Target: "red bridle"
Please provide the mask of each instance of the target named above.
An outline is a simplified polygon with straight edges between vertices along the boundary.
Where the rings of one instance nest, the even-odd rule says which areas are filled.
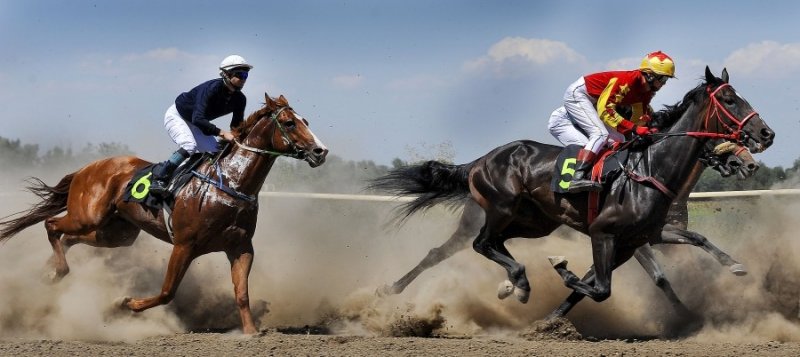
[[[708,130],[710,119],[715,116],[718,124],[725,128],[727,134],[719,133],[711,133],[706,131],[702,132],[687,132],[686,135],[696,137],[704,137],[719,138],[739,141],[744,127],[748,121],[758,113],[754,111],[744,117],[740,120],[730,113],[719,101],[716,97],[717,92],[726,87],[731,86],[726,83],[719,86],[713,92],[708,89],[710,100],[713,106],[707,112],[704,121],[704,130]],[[739,127],[734,128],[723,121],[723,114]]]

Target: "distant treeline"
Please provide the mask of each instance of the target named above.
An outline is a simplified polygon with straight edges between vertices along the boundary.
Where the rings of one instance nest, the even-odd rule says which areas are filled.
[[[266,181],[264,190],[296,192],[345,193],[362,193],[368,180],[385,174],[393,168],[407,165],[408,162],[397,158],[392,161],[391,166],[377,164],[371,160],[359,161],[346,160],[335,155],[329,155],[326,163],[318,168],[310,168],[306,162],[281,157],[276,163]],[[54,147],[40,154],[39,145],[22,143],[18,140],[12,140],[0,137],[0,166],[6,172],[15,170],[74,169],[97,159],[111,156],[135,154],[125,145],[116,143],[87,144],[75,152],[70,148]],[[762,163],[760,168],[754,176],[746,180],[738,180],[734,178],[722,178],[716,171],[706,170],[693,191],[698,192],[792,188],[799,186],[800,159],[796,159],[791,168],[770,167]],[[446,144],[445,149],[439,150],[432,156],[442,161],[449,162],[453,154]],[[421,156],[411,150],[414,161],[419,161]]]

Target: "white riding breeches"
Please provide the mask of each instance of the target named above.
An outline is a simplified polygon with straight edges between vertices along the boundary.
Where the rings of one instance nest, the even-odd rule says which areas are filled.
[[[204,134],[198,127],[183,119],[177,110],[174,104],[165,112],[164,123],[165,127],[169,135],[173,141],[190,154],[197,152],[214,152],[218,151],[217,146],[217,140],[212,136]]]
[[[553,136],[565,146],[574,144],[584,146],[584,149],[589,150],[596,154],[609,142],[621,142],[625,140],[624,135],[605,125],[599,117],[596,107],[596,100],[587,93],[584,78],[582,76],[568,87],[564,95],[564,106],[558,108],[552,112],[548,124],[548,128]]]

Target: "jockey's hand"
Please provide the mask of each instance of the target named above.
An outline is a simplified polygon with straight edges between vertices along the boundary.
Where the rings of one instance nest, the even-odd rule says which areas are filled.
[[[221,130],[219,134],[219,138],[220,137],[225,141],[234,141],[235,137],[233,135],[230,131]]]
[[[650,115],[646,114],[644,114],[639,118],[639,122],[642,123],[649,123],[652,119]]]
[[[636,126],[634,129],[634,133],[639,136],[648,136],[658,132],[658,128],[652,128],[641,126]]]

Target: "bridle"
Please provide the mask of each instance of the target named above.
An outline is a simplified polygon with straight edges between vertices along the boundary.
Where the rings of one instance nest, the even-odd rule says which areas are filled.
[[[653,136],[661,137],[662,140],[672,136],[687,136],[699,138],[714,138],[719,139],[732,140],[743,144],[742,140],[746,139],[747,135],[743,128],[751,118],[757,115],[757,112],[753,111],[740,120],[728,111],[719,101],[715,96],[721,89],[731,86],[727,83],[724,83],[712,91],[709,86],[706,90],[712,105],[707,111],[704,120],[704,131],[694,132],[658,133],[650,134]],[[676,194],[663,183],[653,177],[640,175],[629,168],[625,168],[624,171],[628,177],[634,181],[641,183],[649,183],[670,198],[676,197]],[[725,129],[726,133],[708,132],[710,123],[712,118],[716,118],[718,125]],[[726,123],[723,119],[723,114],[738,127],[735,128]],[[620,150],[628,147],[635,141],[629,141],[620,146]],[[734,154],[737,156],[745,149],[743,147]]]
[[[709,94],[711,106],[707,111],[704,120],[704,131],[694,132],[660,133],[655,133],[650,135],[663,137],[674,136],[687,136],[701,138],[715,138],[735,141],[744,144],[744,142],[749,136],[743,129],[749,120],[759,114],[755,111],[753,111],[740,120],[728,111],[719,101],[715,95],[722,89],[731,86],[726,82],[712,91],[710,87],[706,90]],[[725,133],[708,132],[709,126],[712,118],[716,118],[717,124],[725,129]],[[735,127],[726,123],[723,119],[723,115],[736,125]]]
[[[282,139],[289,145],[291,151],[287,152],[281,152],[262,149],[249,146],[242,143],[238,140],[234,139],[235,144],[245,150],[248,151],[260,154],[292,157],[300,160],[305,159],[307,155],[305,151],[297,147],[295,143],[290,139],[286,130],[277,117],[285,110],[292,110],[290,107],[286,106],[285,107],[281,107],[274,111],[272,115],[270,115],[270,120],[275,124],[270,135],[270,141],[271,147],[275,147],[274,139],[275,129],[280,130]]]
[[[280,152],[262,149],[246,145],[235,139],[232,141],[238,146],[245,150],[259,154],[279,156],[285,156],[299,159],[303,159],[307,156],[303,150],[299,149],[289,137],[285,129],[278,120],[278,117],[283,111],[292,109],[288,106],[278,108],[269,118],[275,125],[270,135],[270,143],[271,147],[275,147],[274,139],[275,130],[280,130],[282,139],[290,146],[291,152]],[[202,174],[194,170],[191,171],[193,175],[197,177],[202,181],[214,186],[231,196],[242,200],[254,205],[258,204],[257,196],[244,194],[226,185],[223,179],[224,175],[217,160],[213,164],[213,168],[217,175],[217,179],[211,179],[208,175]]]

